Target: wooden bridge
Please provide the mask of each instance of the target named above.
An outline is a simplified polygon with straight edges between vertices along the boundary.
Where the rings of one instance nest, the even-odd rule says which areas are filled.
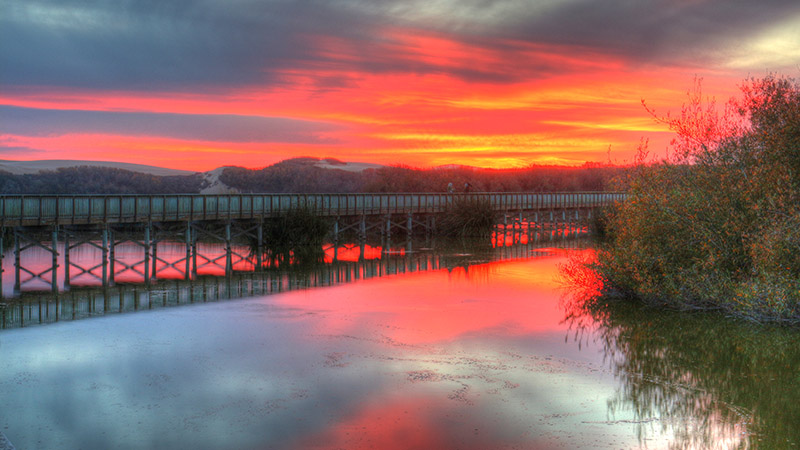
[[[250,194],[228,195],[34,195],[0,195],[0,227],[133,223],[176,222],[265,219],[279,216],[293,210],[302,208],[321,216],[334,217],[440,214],[459,200],[486,201],[497,213],[591,209],[624,199],[624,194],[615,192],[572,192],[568,193],[471,193],[447,194],[443,193],[345,194]]]
[[[101,270],[103,283],[114,283],[115,264],[129,265],[141,273],[145,284],[157,276],[157,264],[166,262],[158,255],[158,242],[185,242],[185,257],[170,265],[185,264],[185,278],[190,279],[190,266],[197,268],[197,239],[224,244],[225,273],[230,273],[236,257],[245,258],[235,250],[234,242],[248,242],[255,267],[264,268],[265,247],[264,236],[265,224],[292,211],[303,210],[328,219],[330,226],[329,241],[336,243],[345,232],[363,242],[369,234],[378,234],[388,242],[394,232],[409,238],[413,235],[436,235],[436,219],[460,202],[480,202],[490,205],[497,215],[497,226],[537,238],[549,232],[550,239],[582,226],[595,209],[624,199],[625,194],[616,192],[570,192],[566,193],[487,193],[291,194],[184,195],[0,195],[0,254],[4,254],[5,236],[13,236],[16,294],[26,279],[49,279],[53,291],[57,291],[57,273],[60,257],[68,280],[70,270],[87,271]],[[103,253],[94,267],[80,267],[70,260],[70,252],[82,246],[94,247]],[[23,252],[32,248],[43,249],[52,255],[52,264],[43,269],[27,267],[21,259]],[[142,259],[131,266],[116,256],[115,249],[122,243],[133,244],[141,250]]]

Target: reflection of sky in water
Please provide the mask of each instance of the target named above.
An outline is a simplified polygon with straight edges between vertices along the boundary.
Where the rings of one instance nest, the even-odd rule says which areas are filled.
[[[625,410],[609,418],[607,404],[615,389],[615,380],[604,368],[602,350],[586,341],[580,349],[563,323],[554,276],[559,258],[544,258],[403,275],[232,302],[197,305],[0,332],[2,410],[0,428],[18,448],[301,448],[313,447],[378,448],[494,448],[517,445],[526,448],[628,448],[639,445]],[[664,447],[657,441],[647,441],[651,448]]]

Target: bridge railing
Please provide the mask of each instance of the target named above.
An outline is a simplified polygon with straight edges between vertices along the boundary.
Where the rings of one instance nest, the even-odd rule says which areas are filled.
[[[360,215],[441,213],[455,202],[462,200],[486,201],[497,211],[592,208],[623,200],[626,194],[617,192],[566,192],[562,193],[456,193],[320,194],[247,194],[225,195],[8,195],[0,196],[0,226],[23,226],[155,222],[245,219],[274,217],[296,209],[306,209],[321,216],[353,216]]]

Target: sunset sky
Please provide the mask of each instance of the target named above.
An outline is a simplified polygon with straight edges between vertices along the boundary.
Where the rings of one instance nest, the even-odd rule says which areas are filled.
[[[586,161],[630,162],[640,139],[649,139],[652,152],[664,152],[671,135],[642,108],[642,98],[660,113],[677,112],[695,76],[703,78],[704,92],[723,100],[734,94],[744,78],[773,72],[793,77],[800,75],[800,3],[796,0],[500,0],[0,0],[0,160],[68,159],[121,161],[200,171],[226,165],[261,167],[295,156],[334,157],[343,160],[428,167],[446,164],[464,164],[485,167],[518,167],[533,164],[581,164]]]

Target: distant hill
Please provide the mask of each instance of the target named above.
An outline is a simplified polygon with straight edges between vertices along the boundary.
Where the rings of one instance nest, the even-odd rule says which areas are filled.
[[[188,194],[277,193],[443,192],[451,182],[458,193],[468,189],[472,192],[554,191],[589,191],[606,189],[609,180],[623,169],[613,166],[590,164],[579,167],[537,166],[521,169],[483,169],[465,166],[442,166],[431,169],[419,169],[402,166],[383,166],[378,164],[346,162],[331,158],[317,158],[306,157],[288,159],[261,169],[249,169],[241,167],[222,167],[206,172],[195,173],[152,166],[104,161],[0,161],[0,194]]]
[[[309,193],[344,192],[443,192],[451,182],[458,193],[468,189],[472,192],[554,191],[581,191],[602,190],[606,188],[610,179],[621,171],[619,167],[596,164],[589,164],[579,167],[553,166],[533,166],[522,169],[485,169],[457,165],[423,169],[400,166],[359,165],[352,163],[333,163],[315,158],[294,158],[260,169],[247,169],[239,167],[228,167],[219,174],[219,181],[225,185],[242,192]]]
[[[81,166],[61,168],[32,173],[15,174],[0,170],[0,193],[5,194],[162,194],[197,193],[202,189],[203,181],[202,174],[160,176],[147,173],[102,166]]]
[[[195,172],[153,166],[120,162],[104,161],[62,160],[48,160],[18,161],[0,160],[0,171],[4,171],[14,175],[33,174],[37,174],[46,171],[53,171],[64,168],[87,167],[100,167],[120,169],[140,173],[159,176],[170,176],[191,175]]]

